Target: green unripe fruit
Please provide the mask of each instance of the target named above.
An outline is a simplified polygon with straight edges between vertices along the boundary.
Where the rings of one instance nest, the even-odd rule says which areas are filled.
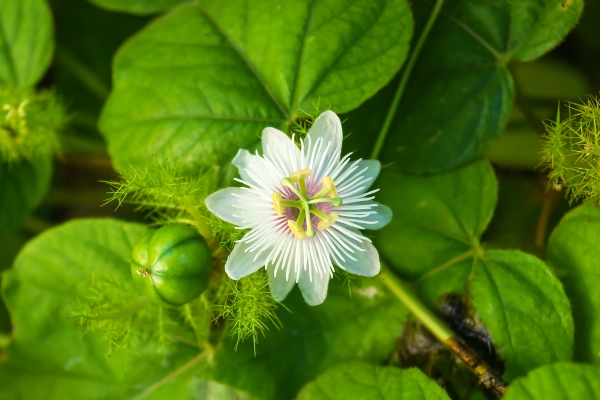
[[[153,303],[162,306],[181,306],[191,301],[202,293],[206,288],[208,284],[212,261],[211,252],[203,237],[194,229],[188,226],[179,224],[172,224],[151,232],[141,239],[132,252],[131,273],[138,289]]]

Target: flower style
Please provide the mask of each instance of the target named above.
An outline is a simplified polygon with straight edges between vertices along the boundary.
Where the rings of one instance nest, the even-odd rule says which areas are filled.
[[[358,160],[351,162],[348,154],[341,159],[342,129],[340,121],[335,113],[326,110],[314,123],[299,148],[286,134],[274,128],[264,128],[262,135],[263,156],[253,155],[241,148],[233,160],[242,179],[237,180],[247,187],[230,187],[211,194],[206,200],[207,208],[220,218],[242,229],[251,229],[235,246],[226,263],[225,269],[230,278],[237,280],[254,272],[264,265],[268,272],[270,289],[275,300],[282,301],[297,283],[308,305],[320,305],[326,298],[329,279],[333,276],[334,264],[350,273],[374,277],[380,270],[379,254],[369,239],[362,235],[361,229],[380,229],[390,221],[392,213],[388,207],[373,201],[375,190],[367,191],[380,172],[380,163],[376,160]]]

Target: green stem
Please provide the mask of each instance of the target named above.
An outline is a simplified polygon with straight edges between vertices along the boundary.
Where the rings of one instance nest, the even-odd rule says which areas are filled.
[[[435,337],[443,343],[455,335],[445,326],[443,322],[430,311],[411,293],[410,293],[402,282],[382,264],[380,275],[383,282],[388,288],[409,310]]]
[[[509,69],[511,73],[514,78],[515,84],[515,105],[519,108],[528,124],[541,136],[545,135],[546,129],[543,123],[541,118],[536,115],[534,110],[529,100],[523,92],[519,83],[518,74],[513,65],[509,64]]]
[[[441,10],[444,0],[437,0],[432,12],[421,34],[405,67],[399,84],[387,114],[383,125],[380,131],[374,148],[370,158],[375,159],[379,157],[390,127],[393,120],[398,106],[415,63],[418,57],[422,47],[425,42],[428,35]]]
[[[110,91],[109,89],[99,77],[85,65],[81,62],[70,52],[63,48],[59,48],[56,53],[57,61],[68,70],[77,78],[98,98],[103,101],[107,98]]]

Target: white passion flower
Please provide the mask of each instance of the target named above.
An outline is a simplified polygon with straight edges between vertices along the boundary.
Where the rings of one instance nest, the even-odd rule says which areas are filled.
[[[207,208],[220,218],[235,225],[240,229],[251,229],[235,246],[226,263],[225,270],[230,278],[236,280],[253,273],[263,266],[267,269],[270,289],[275,300],[282,301],[297,283],[308,305],[320,305],[326,298],[329,279],[333,277],[334,264],[351,273],[366,276],[375,276],[380,270],[379,254],[369,239],[360,232],[364,229],[379,229],[390,221],[392,213],[388,207],[373,201],[375,190],[367,191],[380,172],[380,163],[376,160],[358,160],[351,162],[348,154],[341,159],[342,129],[340,121],[335,113],[326,110],[314,123],[299,148],[286,134],[274,128],[264,128],[262,135],[263,156],[254,155],[241,148],[233,160],[242,179],[237,180],[247,187],[230,187],[211,194],[206,200]]]

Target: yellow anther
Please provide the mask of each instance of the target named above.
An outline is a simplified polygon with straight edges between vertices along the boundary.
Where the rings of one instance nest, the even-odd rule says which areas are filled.
[[[303,180],[307,178],[311,175],[312,171],[310,169],[306,168],[306,169],[299,170],[290,174],[288,177],[292,183],[298,183],[301,179]]]
[[[272,203],[275,211],[277,215],[282,215],[284,211],[284,207],[281,203],[282,199],[282,197],[281,193],[277,192],[273,192],[272,195]]]
[[[317,228],[320,230],[325,230],[335,223],[338,220],[339,216],[334,212],[332,212],[327,215],[327,219],[321,219],[318,224]]]
[[[306,234],[304,230],[300,227],[299,229],[297,226],[296,221],[290,220],[288,220],[288,226],[290,230],[297,238],[301,240],[305,238]]]
[[[331,176],[327,176],[321,179],[325,190],[326,187],[328,190],[328,194],[330,198],[337,198],[338,196],[337,190],[332,177]]]

